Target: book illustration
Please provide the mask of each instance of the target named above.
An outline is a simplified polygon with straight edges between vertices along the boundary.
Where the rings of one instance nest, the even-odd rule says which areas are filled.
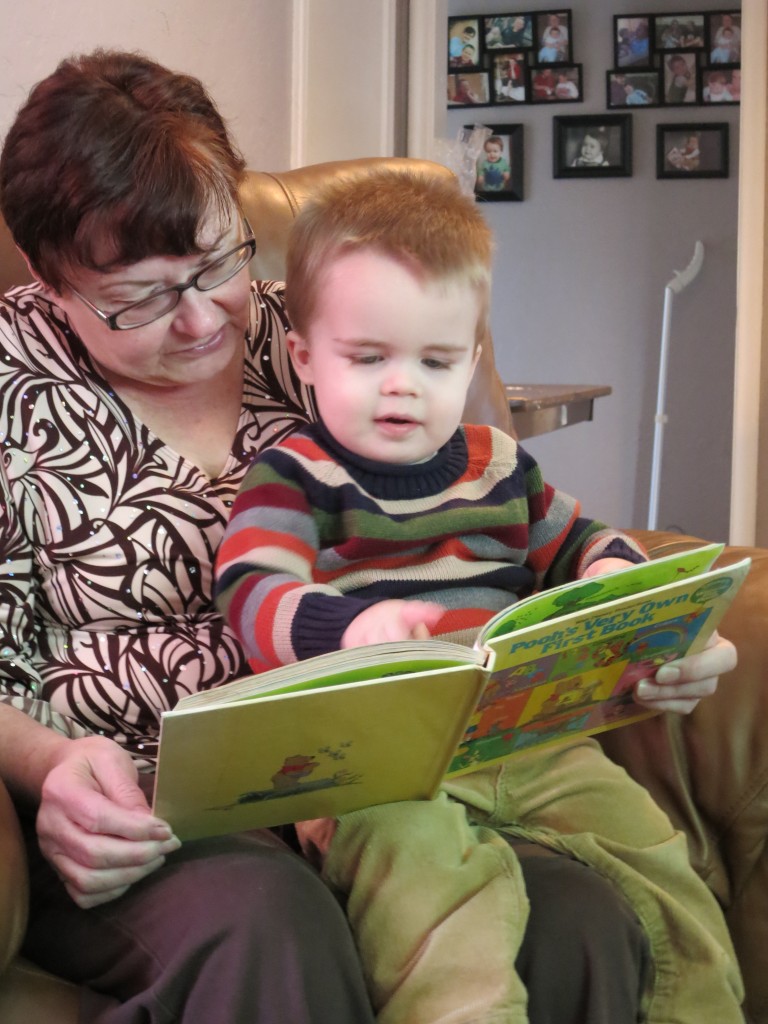
[[[342,767],[335,770],[331,775],[307,780],[319,768],[323,768],[323,761],[329,759],[334,762],[343,761],[347,755],[347,749],[352,745],[350,741],[342,741],[337,748],[327,746],[321,748],[314,754],[295,754],[286,756],[281,765],[271,776],[272,788],[242,792],[232,802],[214,807],[209,810],[227,810],[245,804],[277,799],[334,787],[359,784],[362,780],[362,776],[347,768]]]
[[[710,544],[636,565],[605,575],[583,579],[546,590],[526,598],[497,614],[486,625],[482,633],[482,640],[491,640],[501,635],[565,616],[575,611],[580,611],[645,590],[650,590],[673,584],[698,575],[709,569],[714,560],[723,550],[723,544]]]
[[[552,742],[580,732],[593,733],[630,721],[648,717],[651,713],[633,700],[632,692],[636,683],[689,649],[709,618],[711,607],[700,610],[696,608],[676,618],[632,628],[603,642],[589,642],[567,646],[555,653],[542,656],[528,655],[522,663],[508,666],[492,673],[449,768],[449,774],[466,771],[470,767],[498,761],[516,751],[547,742]],[[712,594],[709,587],[705,593],[691,593],[690,602],[698,604]]]

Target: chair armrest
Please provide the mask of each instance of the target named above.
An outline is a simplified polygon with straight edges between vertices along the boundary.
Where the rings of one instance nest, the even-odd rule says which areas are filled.
[[[604,734],[600,740],[607,754],[646,787],[672,820],[687,836],[692,863],[723,905],[747,986],[747,1009],[761,1020],[768,1005],[768,975],[764,968],[765,949],[768,945],[768,745],[764,736],[768,715],[768,549],[727,546],[717,564],[727,564],[748,556],[753,559],[750,573],[721,624],[719,632],[735,644],[739,660],[736,669],[721,678],[715,695],[704,698],[690,715],[666,714]],[[705,541],[680,535],[628,530],[652,554],[661,555]]]

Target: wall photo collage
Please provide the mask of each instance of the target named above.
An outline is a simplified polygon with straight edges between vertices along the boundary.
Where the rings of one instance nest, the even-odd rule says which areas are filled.
[[[500,16],[461,16],[448,18],[448,106],[495,106],[555,102],[579,102],[583,100],[582,65],[574,62],[574,50],[571,9],[533,12],[516,12]]]
[[[555,178],[628,177],[632,175],[632,112],[644,108],[731,105],[740,103],[741,11],[731,10],[613,16],[613,67],[606,72],[606,110],[624,113],[553,117],[553,174]],[[583,102],[582,64],[575,62],[572,9],[554,9],[534,12],[513,12],[503,15],[470,15],[448,17],[448,107],[493,106]],[[729,177],[729,123],[687,121],[656,125],[656,177],[668,179]],[[476,193],[479,199],[522,201],[523,124],[494,124],[478,162]]]
[[[607,105],[609,109],[666,106],[690,106],[716,104],[736,104],[740,102],[741,74],[741,13],[736,10],[681,14],[614,16],[614,68],[607,72]]]

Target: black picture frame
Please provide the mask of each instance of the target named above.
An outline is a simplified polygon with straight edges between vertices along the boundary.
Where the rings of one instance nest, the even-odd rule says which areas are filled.
[[[571,10],[564,8],[534,12],[534,35],[533,64],[573,64],[573,34]],[[555,40],[554,31],[558,32],[559,40]]]
[[[741,64],[741,50],[742,14],[740,10],[706,11],[707,41],[706,63],[710,65],[737,66]],[[732,39],[728,40],[723,38],[724,30],[733,29]],[[727,46],[727,52],[723,52],[723,46]]]
[[[663,96],[661,73],[659,69],[649,68],[633,68],[615,68],[606,72],[606,103],[607,109],[635,110],[641,108],[660,107]]]
[[[662,52],[677,51],[694,52],[705,52],[707,43],[706,22],[704,13],[690,12],[655,14],[654,19],[654,33],[653,42],[656,50]]]
[[[667,51],[662,56],[662,65],[661,70],[663,94],[663,105],[668,106],[688,106],[698,104],[700,95],[698,67],[696,53],[692,51]]]
[[[735,105],[740,103],[741,73],[740,66],[727,66],[720,64],[714,66],[701,68],[700,96],[701,104],[707,106],[720,106]]]
[[[486,182],[481,169],[484,162],[484,155],[478,159],[475,186],[475,194],[480,200],[493,202],[508,201],[522,201],[524,197],[523,192],[524,170],[524,124],[497,124],[485,126],[491,129],[491,133],[484,145],[484,154],[488,152],[489,144],[497,149],[501,146],[501,158],[508,166],[508,176],[500,187],[486,187]]]
[[[614,15],[614,67],[619,68],[646,68],[652,66],[654,43],[653,16],[648,14]]]
[[[484,16],[483,21],[483,40],[486,51],[490,52],[498,49],[531,50],[534,46],[534,34],[533,13],[527,12],[513,12],[499,16]]]
[[[629,177],[632,173],[632,119],[630,114],[600,114],[579,116],[554,116],[553,121],[553,174],[556,179],[579,178]]]
[[[527,52],[522,50],[499,50],[491,51],[488,56],[491,78],[492,97],[494,105],[512,105],[528,103],[530,95],[527,68]]]
[[[480,68],[482,64],[483,48],[483,41],[481,35],[481,18],[476,16],[456,16],[448,18],[447,62],[449,72],[472,70]],[[467,50],[471,46],[473,60],[467,60]]]
[[[480,71],[469,71],[458,73],[449,73],[447,77],[447,104],[449,108],[453,107],[490,106],[491,102],[490,75],[487,70]]]
[[[529,70],[529,94],[531,104],[552,103],[574,103],[583,101],[583,68],[581,63],[556,65],[548,64],[532,66]]]
[[[729,122],[689,122],[657,124],[656,148],[657,152],[657,179],[727,178],[729,174]]]

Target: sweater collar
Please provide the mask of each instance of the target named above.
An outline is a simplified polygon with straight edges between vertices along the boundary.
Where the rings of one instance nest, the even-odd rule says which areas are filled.
[[[355,482],[374,497],[395,500],[432,496],[452,486],[466,470],[468,459],[467,445],[463,428],[459,427],[453,435],[430,460],[416,464],[395,464],[376,461],[353,453],[334,439],[323,423],[319,420],[308,428],[316,442],[346,469]]]

